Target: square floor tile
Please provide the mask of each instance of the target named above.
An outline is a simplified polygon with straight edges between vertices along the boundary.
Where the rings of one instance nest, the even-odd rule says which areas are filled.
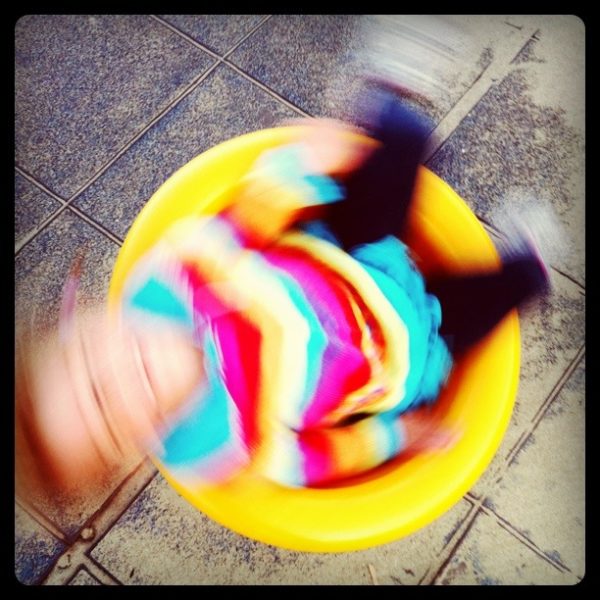
[[[259,24],[266,15],[159,15],[166,21],[216,53],[223,55]]]
[[[215,61],[209,55],[148,16],[122,15],[29,15],[18,19],[15,30],[15,139],[17,163],[58,194],[67,198],[80,187],[129,140]]]
[[[569,568],[577,577],[583,578],[585,571],[585,361],[582,361],[567,381],[559,394],[548,408],[540,422],[517,455],[498,486],[489,496],[486,502],[499,516],[508,521],[547,555]]]
[[[373,569],[379,584],[417,583],[431,567],[471,508],[469,502],[461,501],[441,518],[419,532],[400,541],[367,550],[349,553],[321,554],[293,552],[257,542],[232,532],[209,519],[177,495],[161,476],[157,476],[109,532],[92,551],[92,556],[123,583],[147,584],[369,584],[373,582],[369,564]]]
[[[294,112],[242,77],[226,66],[220,66],[196,89],[165,116],[123,155],[118,161],[75,201],[76,206],[82,209],[118,236],[124,238],[129,228],[141,209],[158,187],[175,171],[197,155],[217,144],[236,136],[256,130],[273,126],[295,116]]]
[[[58,558],[65,548],[64,543],[57,539],[26,513],[18,504],[15,508],[15,573],[18,580],[22,583],[30,585],[37,583],[51,567]]]
[[[435,584],[448,585],[567,585],[578,583],[578,579],[574,574],[562,571],[521,542],[504,528],[499,525],[496,519],[484,513],[480,513],[476,518],[473,525],[451,559],[436,579]]]

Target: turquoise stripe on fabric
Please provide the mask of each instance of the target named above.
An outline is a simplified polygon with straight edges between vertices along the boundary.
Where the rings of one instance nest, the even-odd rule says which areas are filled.
[[[163,441],[165,453],[162,459],[167,465],[180,466],[192,465],[204,458],[208,458],[226,444],[240,442],[233,438],[232,421],[235,416],[230,413],[235,406],[226,389],[218,370],[220,362],[212,334],[208,331],[204,337],[203,350],[205,354],[206,385],[199,389],[193,401],[193,409]]]
[[[389,235],[375,242],[358,246],[351,251],[351,256],[357,260],[372,278],[406,325],[409,337],[409,355],[410,367],[405,385],[405,396],[398,399],[398,404],[391,412],[396,415],[426,402],[435,400],[451,369],[452,359],[446,344],[438,332],[442,317],[440,304],[436,297],[427,293],[422,275],[418,271],[409,255],[406,245],[396,237]],[[304,231],[340,247],[340,243],[325,222],[316,220],[303,225]]]
[[[405,387],[405,396],[393,412],[398,413],[436,399],[441,387],[448,377],[452,364],[452,358],[445,342],[438,333],[442,318],[440,303],[436,297],[426,292],[422,275],[417,271],[405,245],[395,236],[388,236],[374,243],[362,245],[353,250],[352,255],[359,260],[376,282],[386,297],[394,307],[406,325],[409,332],[409,344],[411,365]]]
[[[424,375],[426,358],[428,353],[429,324],[426,314],[422,320],[418,311],[404,289],[400,287],[388,276],[367,264],[362,265],[374,280],[382,292],[396,311],[407,328],[409,340],[409,351],[406,359],[410,365],[404,387],[404,397],[398,398],[394,409],[395,413],[400,413],[419,401],[420,391],[419,386]],[[428,367],[427,375],[437,380],[438,374],[433,372]]]
[[[390,412],[386,412],[372,417],[377,425],[378,433],[377,437],[378,449],[378,456],[382,462],[394,457],[398,455],[405,445],[405,436],[403,433],[403,427],[397,422],[398,416]]]
[[[303,179],[305,184],[311,187],[312,193],[308,198],[314,198],[324,204],[333,202],[343,198],[343,192],[341,188],[332,178],[321,175],[305,175]]]
[[[310,151],[302,144],[290,144],[265,153],[259,163],[260,169],[264,170],[264,175],[269,175],[278,181],[282,181],[292,189],[296,188],[302,191],[308,204],[324,204],[340,200],[344,197],[343,189],[334,179],[326,175],[320,174],[308,173],[304,166],[304,153]]]
[[[152,275],[145,281],[143,285],[134,292],[129,299],[128,303],[131,308],[145,310],[163,316],[180,323],[184,324],[188,328],[193,325],[193,318],[190,310],[176,295],[169,285]]]

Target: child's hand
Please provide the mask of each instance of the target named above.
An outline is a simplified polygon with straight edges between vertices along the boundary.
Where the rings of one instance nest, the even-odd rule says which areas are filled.
[[[170,329],[149,327],[147,331],[135,333],[128,328],[110,321],[105,311],[95,311],[74,322],[66,339],[60,340],[58,335],[54,335],[26,349],[21,348],[21,359],[18,363],[16,394],[16,443],[17,481],[26,487],[34,485],[69,491],[76,487],[84,487],[113,469],[121,462],[160,447],[160,441],[178,408],[184,403],[201,378],[201,357],[186,336]]]
[[[318,149],[312,141],[312,128],[308,128],[309,132],[304,140],[262,153],[247,174],[241,179],[234,193],[234,201],[222,214],[234,222],[247,239],[246,243],[255,247],[264,246],[275,240],[296,222],[318,216],[326,205],[344,199],[343,190],[333,178],[329,177],[329,173],[316,153]]]
[[[405,450],[419,452],[433,450],[442,450],[449,449],[455,445],[462,436],[462,432],[455,427],[451,428],[443,423],[441,419],[433,413],[427,412],[426,407],[415,411],[405,413],[401,418],[401,423],[403,424],[406,437],[406,443]]]
[[[289,125],[301,126],[305,128],[305,133],[302,140],[308,147],[310,151],[308,162],[308,166],[312,171],[342,178],[358,168],[376,146],[376,141],[371,146],[355,136],[364,132],[347,123],[331,119],[320,119],[308,118],[290,121]]]

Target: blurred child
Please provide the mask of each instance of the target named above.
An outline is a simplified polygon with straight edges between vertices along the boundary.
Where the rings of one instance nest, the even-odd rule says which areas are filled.
[[[431,126],[418,112],[403,105],[393,87],[377,82],[370,91],[371,109],[363,125],[375,142],[370,148],[351,140],[344,124],[318,120],[307,126],[304,140],[265,153],[230,193],[232,201],[216,216],[187,218],[175,224],[135,266],[125,286],[120,326],[108,326],[101,313],[73,327],[66,340],[37,360],[26,357],[30,374],[22,379],[21,390],[28,384],[27,402],[17,403],[18,438],[41,470],[63,479],[84,477],[92,464],[110,465],[119,460],[119,446],[150,448],[178,479],[191,482],[223,481],[246,468],[285,486],[325,485],[367,471],[409,449],[442,449],[455,440],[457,432],[444,430],[431,412],[416,409],[435,402],[450,373],[454,359],[474,346],[512,309],[549,288],[549,275],[527,234],[519,233],[506,248],[498,271],[424,281],[402,239],[416,176]]]

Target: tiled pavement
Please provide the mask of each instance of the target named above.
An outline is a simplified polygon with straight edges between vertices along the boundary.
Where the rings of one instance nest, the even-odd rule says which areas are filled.
[[[549,250],[555,292],[522,316],[522,370],[516,407],[502,446],[484,475],[455,507],[431,525],[405,539],[370,550],[344,554],[307,554],[285,551],[243,538],[210,521],[180,498],[148,462],[125,465],[92,496],[66,502],[56,498],[16,499],[15,573],[21,583],[70,585],[255,583],[374,584],[574,584],[585,576],[584,422],[585,343],[584,152],[584,24],[574,16],[457,16],[470,35],[471,51],[461,68],[446,74],[447,94],[436,102],[436,140],[427,164],[461,194],[492,234],[501,233],[502,212],[540,204],[553,207],[559,229]],[[137,213],[160,183],[191,158],[221,141],[301,115],[342,115],[345,86],[352,79],[356,16],[210,16],[26,16],[15,27],[16,68],[15,245],[17,317],[34,314],[39,322],[54,323],[61,285],[77,249],[86,244],[88,266],[82,288],[86,297],[97,301],[104,296],[119,247]]]

